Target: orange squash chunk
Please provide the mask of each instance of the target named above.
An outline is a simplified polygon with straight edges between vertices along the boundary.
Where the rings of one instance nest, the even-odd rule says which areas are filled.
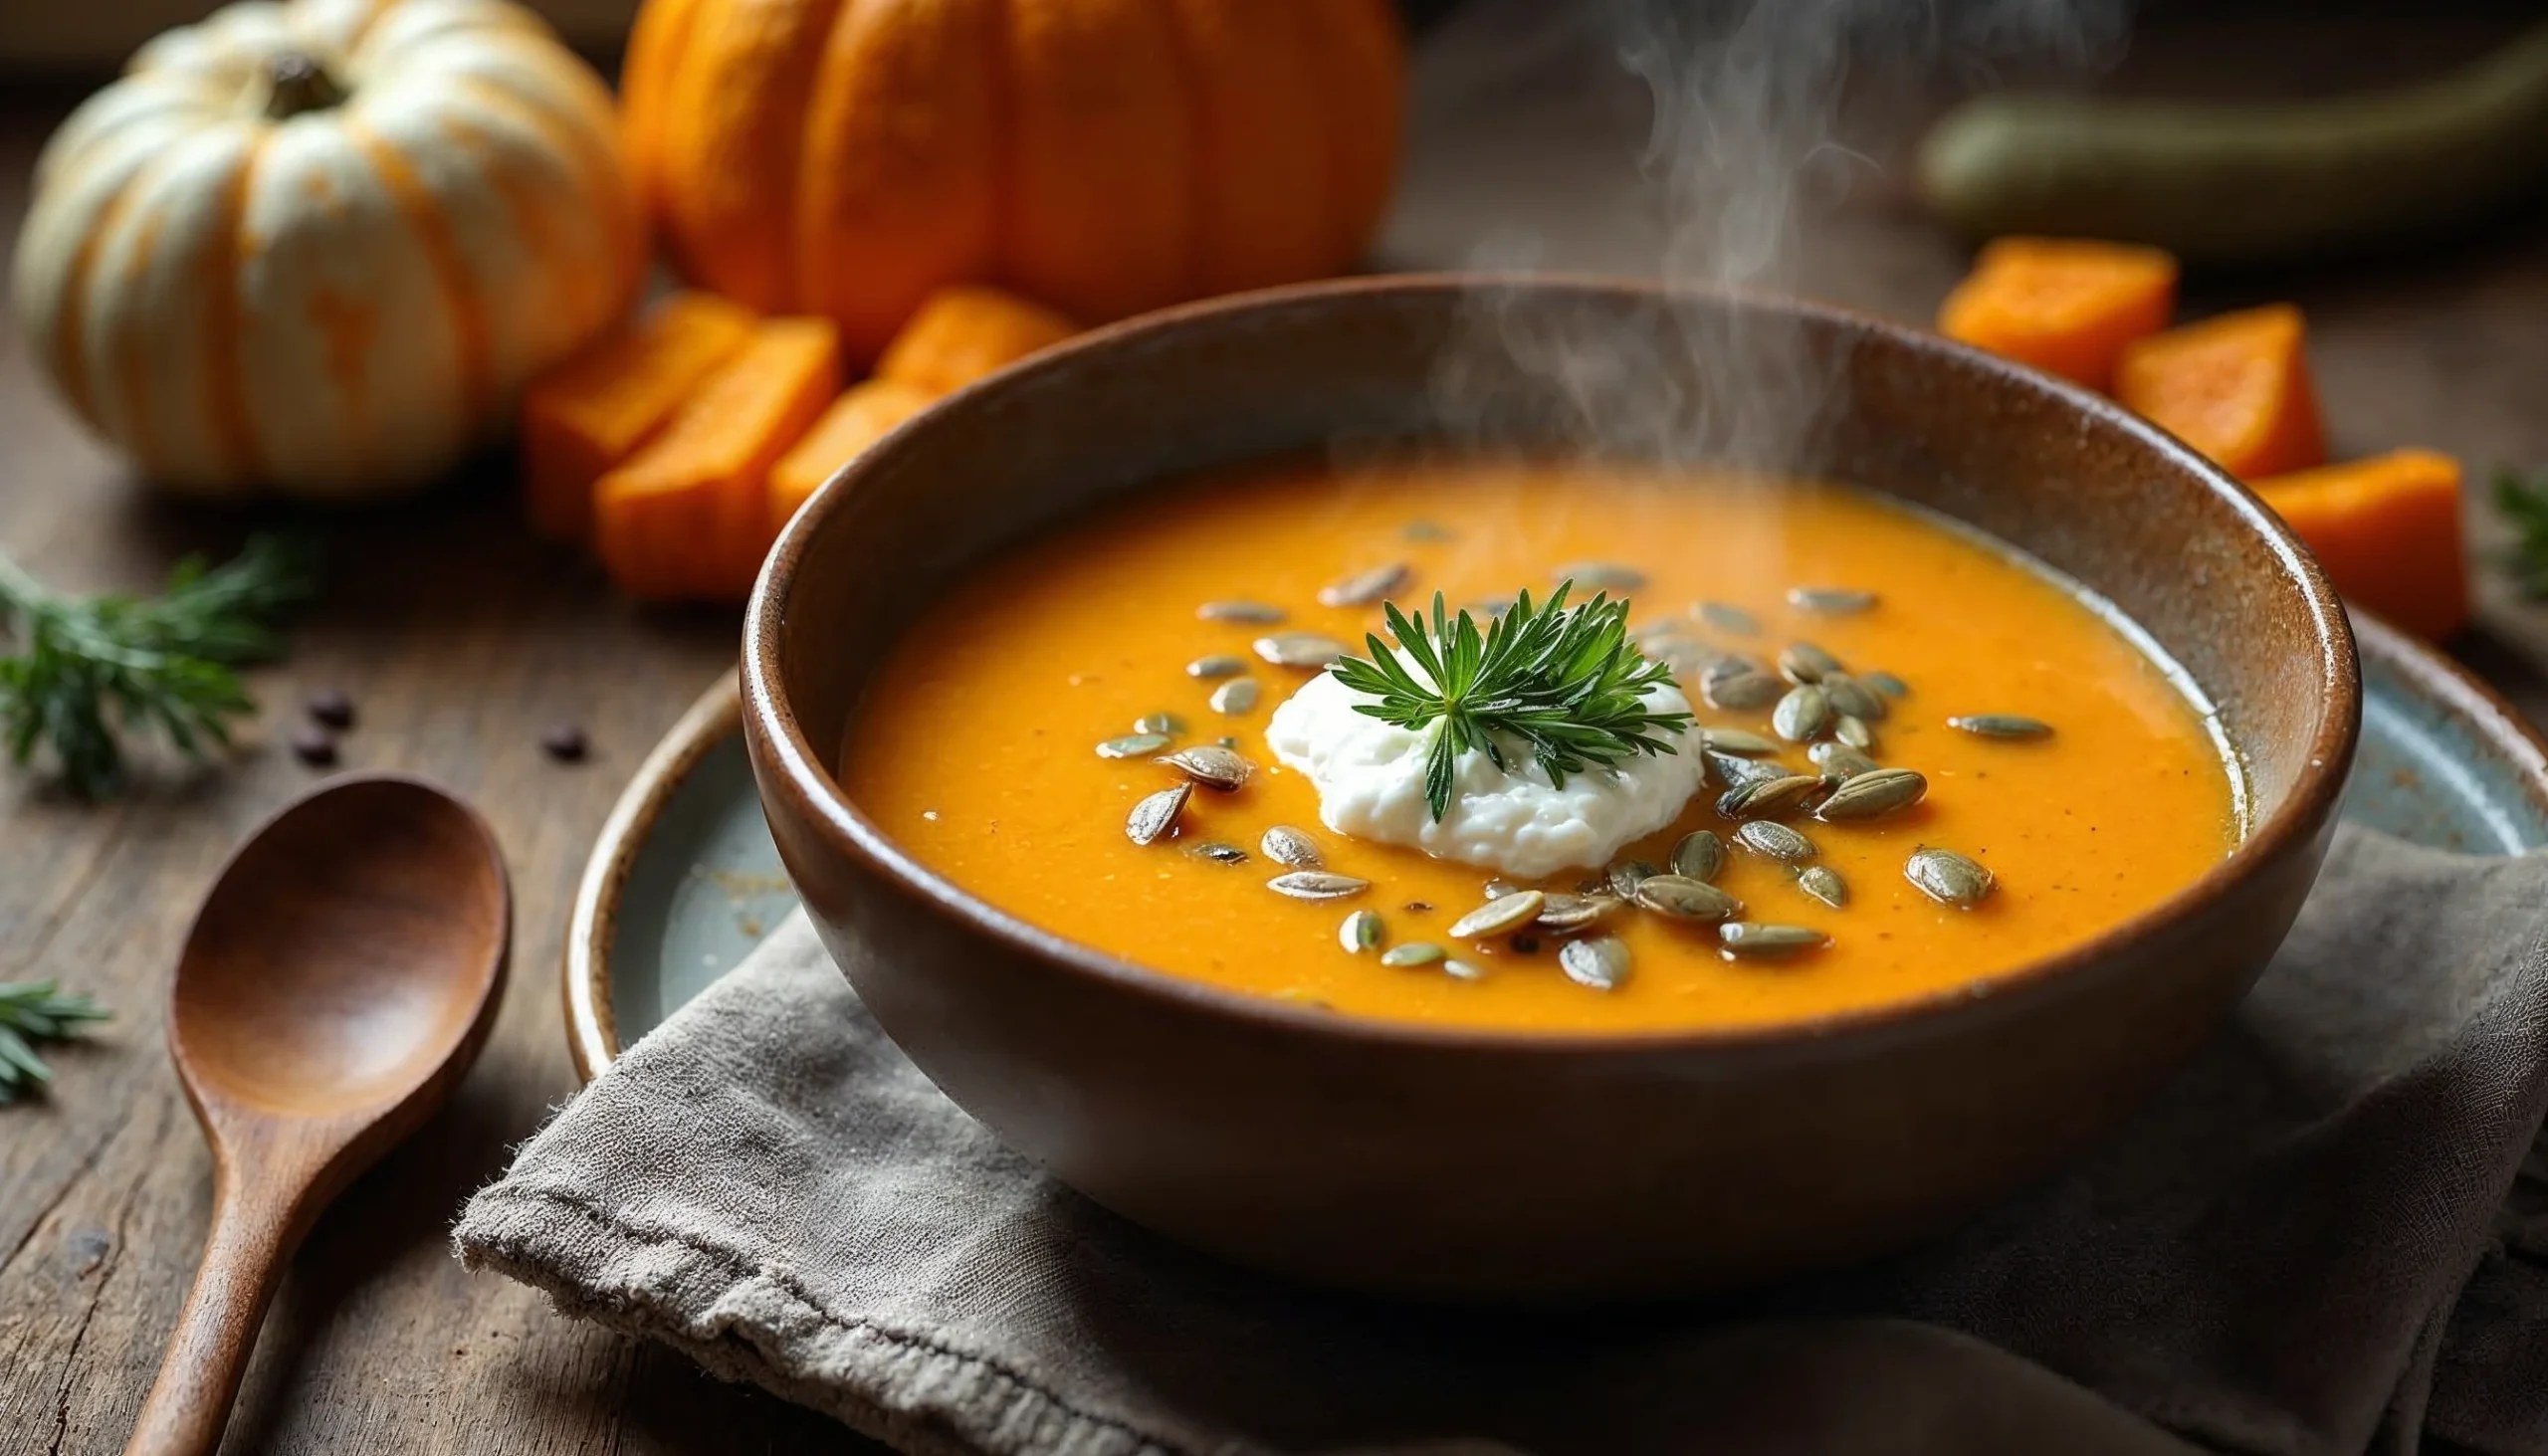
[[[1077,326],[1057,312],[1012,294],[981,286],[953,286],[932,293],[887,347],[878,364],[877,376],[911,385],[935,396],[949,393],[1077,332]]]
[[[768,499],[772,528],[782,527],[824,482],[844,464],[909,417],[935,401],[936,395],[901,381],[877,378],[858,383],[840,395],[806,434],[770,469]]]
[[[2429,450],[2412,449],[2257,481],[2254,490],[2308,543],[2344,596],[2406,629],[2435,640],[2450,637],[2466,623],[2468,599],[2460,466],[2451,458]]]
[[[2324,435],[2315,389],[2305,355],[2305,322],[2296,307],[2275,305],[2226,314],[2136,341],[2125,348],[2116,372],[2116,398],[2172,432],[2238,478],[2250,480],[2316,467],[2325,461]]]
[[[529,386],[522,406],[521,427],[526,511],[535,531],[557,539],[580,540],[590,532],[593,483],[622,461],[671,417],[686,395],[750,339],[755,318],[748,310],[709,294],[689,293],[668,299],[631,325],[559,365]]]
[[[1943,302],[1937,320],[1941,333],[2099,390],[2108,389],[2124,346],[2166,327],[2175,308],[2178,262],[2164,251],[2140,246],[2080,240],[2011,237],[1993,241],[1980,252],[1972,271]]]
[[[770,468],[818,417],[839,391],[838,331],[828,319],[786,318],[763,321],[741,353],[707,379],[652,441],[600,479],[595,488],[595,547],[609,573],[630,593],[652,599],[735,601],[746,596],[775,532],[765,502]]]

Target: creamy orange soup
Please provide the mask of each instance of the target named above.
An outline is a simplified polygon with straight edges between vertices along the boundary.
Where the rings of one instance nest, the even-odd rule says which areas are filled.
[[[1453,458],[1335,468],[1291,462],[1171,483],[988,563],[937,602],[891,656],[851,727],[841,772],[848,794],[918,859],[988,902],[1048,930],[1172,975],[1363,1016],[1495,1027],[1625,1032],[1769,1024],[1940,993],[2062,949],[2157,905],[2222,859],[2241,832],[2237,779],[2216,731],[2177,677],[2073,587],[1978,536],[1845,487],[1714,477],[1666,479],[1629,468]],[[1733,846],[1714,775],[1673,826],[1620,852],[1662,866],[1684,832],[1711,827],[1730,840],[1718,885],[1746,902],[1743,919],[1813,928],[1829,943],[1780,960],[1730,959],[1715,930],[1625,908],[1600,928],[1625,941],[1632,973],[1616,990],[1594,990],[1560,973],[1561,936],[1535,932],[1451,944],[1447,928],[1482,901],[1493,871],[1327,831],[1314,785],[1276,761],[1263,738],[1268,716],[1310,673],[1259,662],[1249,645],[1269,628],[1198,619],[1197,604],[1238,597],[1281,606],[1286,624],[1360,645],[1379,608],[1320,606],[1320,587],[1391,560],[1413,569],[1394,598],[1411,610],[1440,589],[1453,604],[1546,589],[1561,563],[1613,562],[1642,573],[1630,621],[1769,666],[1788,643],[1814,642],[1858,674],[1893,674],[1908,689],[1874,727],[1873,759],[1927,775],[1924,801],[1869,823],[1790,816],[1848,890],[1840,909],[1805,894],[1796,867]],[[1144,847],[1127,838],[1127,811],[1176,778],[1150,758],[1102,759],[1094,747],[1162,712],[1181,720],[1178,745],[1229,740],[1257,769],[1235,792],[1195,789],[1172,836]],[[1353,899],[1306,903],[1271,892],[1262,835],[1276,825],[1307,831],[1334,871],[1372,882]],[[1947,847],[1989,868],[1995,888],[1970,910],[1940,905],[1905,878],[1905,858],[1919,846]],[[1385,945],[1434,940],[1485,974],[1471,980],[1347,949],[1338,928],[1357,909],[1379,914]],[[1263,690],[1246,713],[1216,714],[1186,664],[1212,654],[1239,654]],[[2053,728],[2039,740],[1991,739],[1947,726],[1952,716],[2021,714]],[[1702,701],[1693,666],[1681,675],[1700,724],[1771,735],[1771,710],[1717,711]],[[1798,584],[1872,592],[1873,608],[1834,616],[1790,605]],[[1245,848],[1246,863],[1221,864],[1192,852],[1205,840]],[[1694,613],[1700,601],[1738,606],[1759,630]],[[1554,874],[1537,885],[1572,892],[1598,870]],[[1788,744],[1777,757],[1809,773],[1804,748]]]

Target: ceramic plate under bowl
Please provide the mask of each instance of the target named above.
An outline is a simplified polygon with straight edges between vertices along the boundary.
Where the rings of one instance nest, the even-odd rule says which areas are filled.
[[[702,696],[641,766],[602,830],[582,882],[567,941],[564,971],[569,1047],[585,1080],[741,959],[795,904],[756,797],[743,741],[738,684],[726,677]],[[2356,617],[2365,681],[2363,731],[2342,817],[2429,845],[2469,853],[2510,854],[2548,847],[2548,746],[2494,694],[2441,655],[2382,623]]]

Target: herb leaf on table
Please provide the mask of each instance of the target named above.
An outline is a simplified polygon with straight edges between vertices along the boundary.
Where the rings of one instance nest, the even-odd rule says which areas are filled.
[[[49,748],[65,786],[84,799],[111,798],[124,784],[123,735],[155,729],[186,759],[200,759],[229,744],[231,724],[256,710],[234,669],[279,655],[284,644],[274,625],[315,590],[314,554],[305,544],[261,535],[220,567],[193,556],[177,565],[161,595],[146,598],[114,593],[78,597],[51,591],[8,557],[0,556],[0,635],[9,655],[0,656],[0,733],[12,762],[22,767]]]
[[[107,1019],[110,1013],[88,997],[61,993],[54,981],[0,983],[0,1106],[6,1106],[50,1083],[51,1070],[35,1052],[32,1043],[41,1040],[61,1040],[80,1035],[83,1024]]]
[[[1484,632],[1466,609],[1449,620],[1441,593],[1433,598],[1429,624],[1410,621],[1393,602],[1382,604],[1389,631],[1422,674],[1413,674],[1379,634],[1366,634],[1370,659],[1343,658],[1331,669],[1346,686],[1379,701],[1357,705],[1358,712],[1418,731],[1439,723],[1428,749],[1425,784],[1430,817],[1437,822],[1449,811],[1457,756],[1463,749],[1481,749],[1498,768],[1509,770],[1502,740],[1519,739],[1559,788],[1572,773],[1614,765],[1637,753],[1666,754],[1678,751],[1662,734],[1678,734],[1694,722],[1688,713],[1653,713],[1642,700],[1647,689],[1670,682],[1670,668],[1643,655],[1625,633],[1628,600],[1599,596],[1569,609],[1570,580],[1560,585],[1544,606],[1535,606],[1527,590]]]
[[[2496,507],[2517,528],[2519,540],[2511,559],[2512,571],[2523,592],[2536,596],[2548,596],[2548,467],[2526,475],[2506,467],[2498,471],[2493,488]]]

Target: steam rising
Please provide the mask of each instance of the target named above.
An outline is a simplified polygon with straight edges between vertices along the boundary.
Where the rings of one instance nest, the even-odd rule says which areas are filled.
[[[1663,241],[1650,272],[1675,287],[1796,292],[1820,223],[1853,189],[1883,185],[1879,156],[1906,152],[1924,93],[1986,81],[2005,68],[2079,70],[2115,54],[2124,35],[2128,0],[1616,0],[1549,7],[1531,21],[1532,0],[1483,0],[1487,24],[1512,26],[1502,86],[1529,85],[1567,55],[1601,46],[1644,90],[1651,119],[1637,165]],[[1537,306],[1514,290],[1482,289],[1436,375],[1436,398],[1444,417],[1476,438],[1548,441],[1675,463],[1731,463],[1774,472],[1812,473],[1819,424],[1839,401],[1836,360],[1812,357],[1799,331],[1763,321],[1706,319],[1655,307],[1593,316]],[[1474,267],[1528,274],[1543,261],[1536,239],[1507,234],[1480,249]]]

